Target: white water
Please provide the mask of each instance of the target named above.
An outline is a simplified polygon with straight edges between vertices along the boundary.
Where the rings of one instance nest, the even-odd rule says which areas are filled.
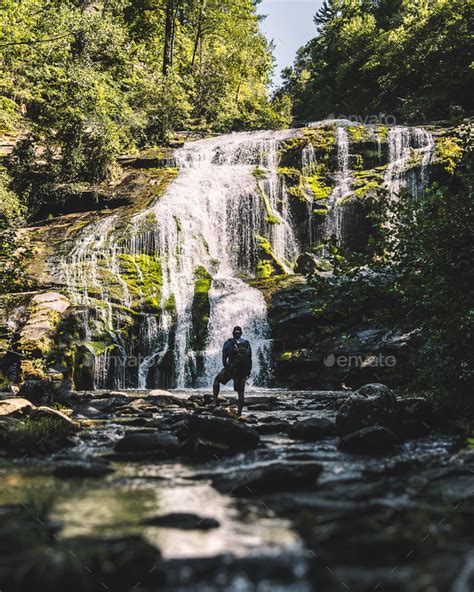
[[[390,129],[388,133],[388,166],[384,177],[384,181],[391,199],[398,199],[402,190],[406,188],[416,197],[426,184],[427,180],[427,167],[432,159],[435,145],[433,137],[427,130],[420,128],[412,128],[397,126]],[[419,171],[415,170],[414,166],[419,166]],[[410,171],[410,163],[412,166]]]
[[[277,132],[261,132],[234,134],[188,143],[174,154],[181,172],[163,196],[149,208],[132,218],[125,233],[114,232],[116,217],[110,216],[86,228],[64,267],[64,278],[77,303],[97,308],[99,302],[90,295],[91,286],[100,301],[99,311],[102,321],[118,343],[114,364],[115,369],[123,367],[133,352],[117,336],[117,312],[112,302],[118,298],[105,286],[99,271],[101,261],[107,254],[107,286],[113,285],[122,304],[129,307],[131,300],[127,286],[121,276],[117,256],[121,253],[155,255],[162,263],[161,316],[145,315],[139,332],[140,354],[138,369],[138,387],[145,388],[149,383],[149,372],[172,349],[174,375],[172,385],[179,388],[190,386],[198,377],[201,384],[207,384],[219,369],[223,341],[229,337],[234,325],[241,325],[245,336],[252,344],[254,352],[254,381],[264,385],[270,374],[269,359],[270,346],[266,307],[262,294],[243,280],[243,275],[251,279],[258,257],[257,236],[269,239],[274,254],[289,272],[299,249],[290,218],[286,189],[278,173],[278,142],[298,133],[288,130]],[[204,376],[196,376],[196,353],[191,349],[192,307],[196,280],[195,271],[201,265],[215,278],[209,295],[211,305],[208,340],[204,354]],[[110,383],[106,372],[112,368],[110,351],[97,355],[95,371],[96,386],[103,387]],[[126,379],[124,372],[114,376],[113,387],[124,388]],[[83,330],[87,338],[92,334],[89,326]]]

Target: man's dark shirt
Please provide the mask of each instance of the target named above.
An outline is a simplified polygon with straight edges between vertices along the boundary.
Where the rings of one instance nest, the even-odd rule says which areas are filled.
[[[247,344],[250,346],[249,342],[246,340],[241,338],[237,339],[233,338],[227,340],[224,344],[222,354],[222,360],[224,368],[229,368],[233,361],[236,355],[236,344]]]

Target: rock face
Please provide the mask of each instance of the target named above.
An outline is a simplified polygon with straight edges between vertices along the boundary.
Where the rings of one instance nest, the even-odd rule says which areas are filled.
[[[340,408],[336,417],[336,425],[338,436],[345,436],[360,429],[377,425],[392,428],[396,426],[399,420],[400,415],[397,400],[394,393],[387,387],[381,384],[370,384],[362,387],[354,394],[349,396]]]
[[[265,494],[287,491],[294,491],[314,488],[323,466],[315,462],[278,462],[249,470],[244,470],[214,477],[212,485],[221,492],[246,497],[254,495]]]
[[[375,456],[386,453],[392,450],[397,441],[396,435],[389,429],[382,426],[372,426],[355,431],[345,436],[340,440],[339,447],[343,451],[361,454],[366,454]]]
[[[294,423],[288,430],[290,436],[296,439],[299,439],[307,441],[316,441],[335,434],[335,424],[331,421],[325,418],[313,417],[315,418],[310,418]]]

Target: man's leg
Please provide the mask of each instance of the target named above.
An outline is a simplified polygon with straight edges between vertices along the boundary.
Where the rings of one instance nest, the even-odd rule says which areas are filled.
[[[245,402],[245,387],[246,381],[244,377],[243,379],[239,379],[238,390],[237,389],[238,395],[238,415],[240,418]]]
[[[215,378],[213,384],[213,389],[214,403],[217,407],[218,403],[218,397],[220,390],[220,374],[218,374]]]

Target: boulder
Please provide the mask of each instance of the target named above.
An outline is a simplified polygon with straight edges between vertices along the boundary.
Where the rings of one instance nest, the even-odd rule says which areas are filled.
[[[175,457],[179,452],[181,448],[177,438],[170,434],[164,433],[136,433],[132,432],[126,434],[121,440],[116,443],[114,450],[119,453],[144,454],[152,453],[164,458],[169,457]]]
[[[421,437],[429,433],[433,424],[436,420],[433,405],[430,400],[420,397],[403,398],[399,402],[401,425],[399,431],[404,437],[411,438]]]
[[[233,452],[250,450],[256,447],[260,440],[259,433],[242,422],[230,418],[207,416],[195,414],[190,417],[185,431],[202,439],[215,443],[223,445]]]
[[[313,489],[322,470],[322,466],[315,462],[277,462],[248,470],[242,470],[215,476],[212,480],[212,485],[221,492],[245,497],[257,494],[271,494],[277,492]]]
[[[392,429],[397,427],[400,418],[397,400],[394,393],[387,387],[381,384],[369,384],[362,387],[355,393],[349,396],[339,409],[336,418],[336,427],[338,435],[343,436],[364,428],[377,425],[387,427]]]
[[[336,430],[334,422],[330,421],[329,419],[316,417],[311,417],[297,422],[292,425],[289,430],[289,435],[293,438],[308,441],[316,441],[326,437],[335,435]]]
[[[295,272],[306,276],[311,275],[326,274],[332,271],[332,266],[328,261],[312,253],[304,252],[298,258],[296,263]]]
[[[382,426],[371,426],[353,432],[340,439],[339,447],[341,450],[358,454],[377,455],[386,453],[392,450],[398,440],[394,432],[387,428]]]
[[[143,521],[142,524],[148,526],[157,526],[167,528],[172,528],[184,530],[209,530],[220,527],[220,525],[218,521],[212,518],[204,517],[191,513],[181,512],[177,512],[149,518]]]
[[[26,399],[18,397],[19,398],[11,398],[0,401],[0,417],[21,417],[28,414],[32,411],[34,407],[31,402]]]

